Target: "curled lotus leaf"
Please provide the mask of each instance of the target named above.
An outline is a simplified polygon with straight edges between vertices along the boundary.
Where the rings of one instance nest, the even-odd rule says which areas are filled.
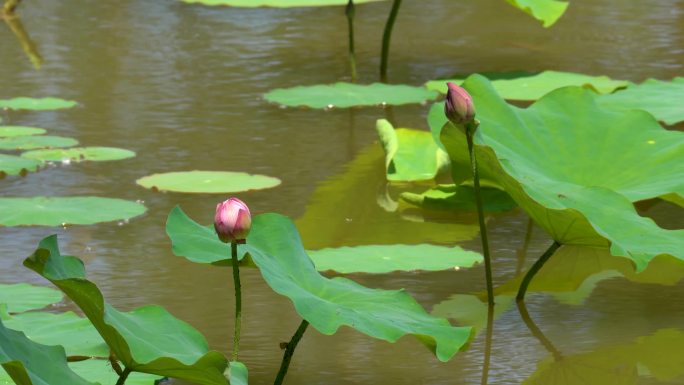
[[[631,202],[673,194],[684,197],[684,133],[663,129],[650,114],[639,110],[619,111],[604,108],[599,105],[595,93],[579,87],[567,87],[551,92],[528,108],[519,108],[508,104],[498,95],[489,81],[482,76],[472,75],[463,85],[473,97],[481,123],[475,137],[477,155],[483,176],[497,183],[543,228],[557,241],[563,244],[609,247],[612,255],[630,258],[641,271],[655,256],[668,255],[684,260],[684,230],[668,230],[660,228],[653,220],[639,216]],[[469,161],[464,132],[450,123],[445,123],[440,132],[440,137],[452,161],[453,178],[458,184],[466,179]]]
[[[50,281],[67,295],[83,312],[115,355],[125,366],[133,371],[187,380],[202,385],[227,385],[227,381],[223,374],[228,364],[224,355],[215,351],[210,351],[204,337],[190,325],[174,317],[163,308],[155,305],[145,306],[129,312],[119,311],[105,301],[100,291],[95,284],[86,279],[84,264],[80,259],[72,256],[63,256],[59,250],[56,236],[50,236],[41,241],[37,250],[24,261],[24,265]]]

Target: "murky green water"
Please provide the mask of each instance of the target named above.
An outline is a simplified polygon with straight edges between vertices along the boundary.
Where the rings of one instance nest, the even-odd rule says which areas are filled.
[[[19,96],[57,96],[80,101],[83,107],[61,112],[3,114],[9,123],[45,127],[52,133],[77,138],[82,144],[125,147],[139,154],[132,160],[55,167],[24,178],[9,178],[0,182],[1,196],[66,195],[98,195],[145,201],[149,213],[130,222],[66,228],[0,228],[0,282],[40,281],[20,264],[43,236],[57,232],[65,250],[86,259],[88,271],[114,305],[125,309],[158,302],[205,333],[213,348],[229,352],[232,329],[232,285],[229,269],[196,265],[172,255],[163,225],[170,208],[179,204],[193,217],[209,224],[219,196],[152,193],[133,184],[137,178],[156,172],[201,169],[242,171],[278,176],[284,183],[275,189],[238,195],[256,212],[277,211],[296,218],[308,248],[377,243],[457,243],[469,249],[479,249],[476,218],[472,212],[449,218],[426,218],[409,210],[391,211],[399,190],[384,183],[382,156],[373,127],[376,119],[387,116],[382,109],[315,111],[279,108],[261,101],[261,94],[275,87],[331,82],[347,78],[346,25],[342,9],[253,10],[208,8],[158,0],[91,2],[35,0],[21,5],[22,20],[46,60],[42,70],[34,71],[7,27],[0,28],[0,98]],[[670,0],[615,1],[605,0],[575,0],[564,18],[550,30],[500,1],[406,0],[396,27],[390,65],[390,81],[414,84],[456,72],[551,69],[600,74],[637,81],[650,77],[665,79],[684,74],[684,1]],[[606,271],[612,262],[597,258],[595,286],[573,300],[532,293],[528,300],[530,313],[562,358],[557,357],[558,375],[542,384],[683,383],[682,344],[675,338],[648,338],[684,329],[684,298],[676,264],[659,269],[654,280],[668,285],[638,283]],[[441,364],[416,341],[407,337],[394,345],[377,342],[346,328],[331,338],[310,330],[300,344],[288,377],[288,384],[471,384],[481,382],[484,333],[448,364]],[[242,355],[253,384],[270,382],[282,356],[277,343],[289,339],[299,321],[288,300],[271,292],[255,270],[243,272],[244,309]],[[490,384],[518,384],[553,355],[531,334],[513,305],[495,321],[490,374]],[[430,310],[455,294],[477,293],[484,289],[482,266],[466,271],[352,277],[365,284],[387,288],[405,288]],[[515,277],[527,222],[525,214],[518,210],[490,218],[496,283],[502,284]],[[379,3],[357,7],[358,62],[362,82],[376,81],[381,31],[390,3]],[[682,209],[660,203],[642,209],[671,228],[684,228]],[[393,120],[400,126],[423,127],[427,105],[393,108]],[[629,361],[635,348],[651,352],[661,365],[660,371]],[[547,247],[549,241],[537,228],[530,244],[526,266]]]

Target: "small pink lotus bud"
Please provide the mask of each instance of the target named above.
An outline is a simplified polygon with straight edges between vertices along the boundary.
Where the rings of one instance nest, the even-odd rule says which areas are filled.
[[[233,242],[239,242],[245,240],[251,228],[251,215],[249,209],[245,203],[236,198],[229,198],[229,199],[217,205],[214,223],[215,230],[220,240],[226,243]]]
[[[450,82],[447,83],[448,89],[445,107],[445,114],[452,123],[459,125],[463,125],[472,122],[475,116],[475,110],[472,98],[467,91],[455,84]]]

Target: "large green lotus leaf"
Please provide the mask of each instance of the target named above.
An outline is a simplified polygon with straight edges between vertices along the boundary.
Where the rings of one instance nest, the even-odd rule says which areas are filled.
[[[7,175],[23,175],[29,172],[34,172],[38,170],[41,164],[42,163],[31,159],[26,159],[18,156],[14,156],[10,155],[0,154],[0,177],[3,177]]]
[[[507,104],[484,77],[474,75],[463,84],[473,97],[481,124],[476,134],[477,155],[483,174],[497,181],[526,212],[556,240],[563,244],[610,246],[612,254],[632,259],[639,271],[654,257],[665,254],[684,259],[684,230],[663,230],[650,219],[638,215],[631,202],[674,193],[684,196],[684,180],[679,177],[684,171],[684,134],[663,129],[651,115],[641,111],[612,111],[598,106],[593,92],[578,87],[567,87],[550,93],[527,109],[518,108]],[[469,163],[463,131],[447,122],[440,136],[452,160],[453,177],[457,183],[464,176],[456,170]]]
[[[23,136],[4,138],[0,139],[0,150],[27,150],[43,148],[54,148],[69,147],[77,145],[78,141],[72,138],[56,136],[36,135],[34,136]]]
[[[4,304],[7,306],[6,311],[10,313],[18,313],[30,310],[40,309],[49,305],[60,302],[63,298],[62,293],[52,288],[31,285],[24,283],[16,284],[0,284],[0,304]]]
[[[59,346],[47,346],[36,343],[28,339],[23,333],[6,328],[0,320],[0,365],[17,385],[96,385],[82,378],[68,368],[64,349]],[[0,373],[0,382],[2,379],[4,373]]]
[[[405,85],[393,85],[378,83],[366,85],[342,82],[330,85],[301,86],[285,89],[276,89],[265,94],[265,99],[270,102],[292,107],[308,107],[316,109],[344,108],[362,106],[397,105],[420,103],[433,100],[438,96],[437,92],[425,88]]]
[[[376,129],[385,153],[385,163],[388,181],[418,181],[434,179],[438,173],[448,167],[449,163],[448,154],[436,145],[430,132],[404,128],[395,129],[390,122],[384,119],[376,121]]]
[[[29,198],[9,197],[0,199],[0,226],[26,226],[31,225],[58,226],[67,224],[76,225],[81,225],[120,220],[127,220],[140,215],[146,211],[145,206],[139,203],[113,198],[91,197],[34,197]]]
[[[54,110],[71,108],[77,105],[77,102],[51,97],[43,98],[16,97],[18,98],[0,100],[0,108],[16,110]]]
[[[457,185],[439,185],[420,194],[408,192],[404,192],[399,196],[402,200],[426,210],[468,210],[473,211],[477,210],[475,199],[474,190],[471,186]],[[517,206],[508,194],[499,189],[490,187],[483,187],[481,190],[484,210],[490,212],[498,212],[511,210]]]
[[[4,322],[7,327],[25,333],[28,338],[35,342],[46,345],[62,345],[68,356],[109,357],[109,349],[89,320],[81,317],[72,312],[58,314],[42,312],[28,312],[12,316]]]
[[[86,379],[108,385],[115,384],[119,376],[113,369],[108,360],[96,359],[68,363],[71,370]],[[130,374],[126,380],[125,385],[149,385],[162,384],[165,382],[156,382],[162,378],[156,375],[135,372]],[[0,378],[0,385],[2,383]]]
[[[668,82],[653,79],[649,79],[642,83],[637,85],[630,85],[627,89],[611,94],[602,96],[598,99],[598,103],[602,106],[614,109],[626,110],[629,109],[642,109],[654,115],[658,120],[670,125],[684,121],[684,77],[678,77]]]
[[[335,271],[341,273],[389,273],[399,271],[424,271],[457,270],[471,267],[477,263],[482,263],[483,257],[479,253],[465,250],[458,246],[447,247],[423,244],[421,245],[372,245],[352,247],[328,248],[308,252],[317,270],[322,271]]]
[[[0,126],[0,137],[10,137],[23,136],[38,135],[43,134],[47,131],[45,129],[32,127],[20,126]]]
[[[195,222],[184,213],[177,205],[169,214],[166,225],[166,232],[172,243],[172,251],[175,255],[184,257],[193,262],[197,263],[210,264],[222,266],[227,266],[231,265],[231,249],[229,244],[224,243],[219,240],[212,226],[203,226]],[[241,261],[245,252],[241,250],[237,255]],[[242,249],[242,244],[238,246]]]
[[[536,19],[541,21],[544,27],[550,27],[562,16],[569,4],[569,2],[554,0],[505,0],[510,4],[530,15]]]
[[[348,0],[180,0],[186,3],[194,3],[211,6],[228,6],[253,8],[258,7],[276,7],[280,8],[299,7],[335,6],[347,5]],[[385,0],[354,0],[354,4],[359,4]]]
[[[471,327],[452,327],[447,320],[429,316],[414,299],[403,291],[392,291],[367,288],[345,278],[327,278],[319,274],[304,249],[295,226],[287,217],[276,214],[263,214],[254,217],[252,230],[249,235],[245,247],[267,283],[276,292],[288,297],[293,303],[298,313],[322,334],[330,335],[335,333],[340,327],[346,325],[372,337],[387,341],[394,342],[404,335],[413,335],[429,348],[440,361],[447,361],[466,343],[470,335]]]
[[[171,172],[151,175],[138,179],[136,183],[146,188],[156,191],[168,191],[186,193],[231,193],[271,188],[280,185],[281,181],[277,178],[260,175],[255,175],[239,172],[207,171],[199,171],[180,172]]]
[[[84,265],[78,258],[70,256],[62,256],[59,251],[56,236],[50,236],[41,241],[37,250],[24,261],[24,265],[49,280],[64,292],[71,300],[75,302],[92,323],[118,359],[127,367],[134,371],[182,379],[205,385],[228,384],[223,374],[227,366],[227,360],[221,353],[208,350],[207,342],[202,335],[188,324],[174,317],[164,309],[155,305],[145,306],[129,312],[121,312],[105,302],[103,297],[96,285],[86,279]]]
[[[680,383],[671,381],[684,375],[684,360],[681,354],[681,348],[684,343],[684,333],[676,329],[660,329],[651,335],[640,337],[632,342],[619,345],[599,347],[589,352],[566,355],[559,352],[546,358],[539,363],[535,372],[522,383],[528,385],[587,385],[610,384],[634,384],[641,383],[638,378],[643,374],[668,383]]]
[[[401,218],[393,207],[388,207],[387,199],[385,170],[382,166],[383,158],[382,150],[375,144],[364,149],[345,167],[344,171],[319,185],[312,194],[303,216],[296,220],[307,248],[312,249],[357,245],[395,244],[399,238],[403,244],[435,243],[442,244],[451,244],[472,239],[479,233],[476,214],[470,213],[460,213],[456,219],[446,221],[442,219],[438,222],[409,220]]]
[[[48,149],[28,151],[21,154],[22,157],[41,161],[58,161],[56,162],[72,161],[76,162],[83,161],[105,161],[127,159],[135,156],[135,152],[124,149],[108,147],[78,147],[80,148],[57,149]]]
[[[229,364],[229,368],[227,374],[228,380],[229,378],[230,385],[248,385],[248,369],[243,363],[235,361],[231,361]]]
[[[544,71],[536,73],[482,73],[492,81],[492,85],[502,98],[510,100],[533,101],[537,100],[546,94],[558,88],[569,86],[578,86],[590,89],[602,94],[608,94],[618,89],[627,87],[630,83],[622,80],[615,80],[605,76],[592,76],[578,73],[551,71]],[[447,82],[462,84],[466,77],[452,78],[454,79],[427,81],[426,88],[445,94],[447,91]]]

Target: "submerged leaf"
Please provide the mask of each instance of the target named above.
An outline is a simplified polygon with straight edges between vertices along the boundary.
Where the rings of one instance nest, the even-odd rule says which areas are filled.
[[[420,87],[404,85],[393,85],[378,83],[363,85],[351,83],[337,83],[330,85],[300,86],[286,89],[276,89],[265,94],[265,99],[270,102],[293,107],[308,107],[317,109],[336,108],[344,108],[360,106],[401,105],[405,104],[420,103],[433,100],[438,96],[437,92]]]
[[[439,185],[434,188],[428,190],[421,194],[417,194],[405,192],[400,195],[401,199],[413,205],[418,206],[426,210],[468,210],[473,211],[477,210],[473,188],[469,186],[459,185]],[[508,194],[503,191],[496,188],[489,188],[485,187],[481,189],[484,210],[490,212],[509,211],[517,206]]]
[[[146,211],[145,206],[139,203],[113,198],[89,197],[33,197],[29,198],[8,197],[0,199],[0,226],[27,226],[31,225],[56,226],[68,224],[77,225],[82,225],[119,220],[127,220],[140,215]]]
[[[0,284],[0,304],[6,304],[6,311],[10,313],[19,313],[31,310],[40,309],[49,305],[57,303],[61,301],[63,297],[61,293],[53,288],[29,285],[25,283],[19,283],[17,284]]]
[[[86,279],[83,262],[74,256],[62,256],[58,248],[56,236],[50,236],[41,241],[38,249],[24,261],[24,265],[49,280],[64,292],[79,307],[92,323],[118,359],[128,368],[134,371],[177,378],[205,385],[226,385],[228,380],[222,375],[227,366],[227,360],[221,353],[208,350],[207,342],[202,335],[188,324],[174,317],[164,309],[155,305],[145,306],[129,312],[121,312],[105,302],[101,293],[95,284]]]
[[[522,208],[556,240],[563,244],[603,246],[610,246],[612,255],[629,257],[640,271],[653,258],[659,255],[670,255],[684,260],[684,230],[666,230],[659,227],[651,220],[638,215],[631,202],[671,194],[684,195],[684,181],[679,177],[684,171],[684,134],[663,129],[649,114],[639,111],[622,112],[605,109],[597,105],[595,93],[579,88],[568,87],[552,92],[527,109],[518,108],[507,104],[498,96],[490,83],[481,76],[472,76],[463,84],[474,98],[481,124],[476,134],[477,155],[483,176],[494,180],[505,189]],[[464,134],[448,122],[443,128],[440,136],[451,158],[454,179],[458,183],[467,177],[460,170],[469,164]]]
[[[381,119],[376,122],[376,129],[385,152],[387,177],[388,181],[415,181],[430,180],[436,177],[439,172],[449,166],[448,154],[437,146],[429,132],[405,128],[394,128],[388,120]]]
[[[457,270],[461,268],[468,268],[482,262],[483,258],[479,253],[465,250],[458,246],[448,247],[423,244],[421,245],[373,245],[352,247],[330,248],[308,252],[318,271],[332,270],[341,273],[387,273],[399,271],[424,271]]]
[[[260,175],[255,175],[239,172],[205,171],[196,171],[178,172],[172,172],[155,174],[138,179],[136,183],[148,189],[186,193],[231,193],[271,188],[280,185],[281,181],[277,178]]]

